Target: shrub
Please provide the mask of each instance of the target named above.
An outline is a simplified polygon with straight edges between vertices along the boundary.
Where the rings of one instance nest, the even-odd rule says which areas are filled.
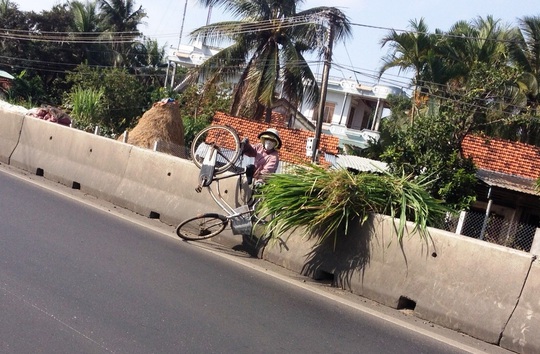
[[[67,105],[70,109],[70,114],[75,120],[75,127],[82,130],[88,130],[99,124],[99,119],[103,112],[103,103],[102,98],[104,94],[104,89],[84,89],[80,87],[77,87],[68,94]]]

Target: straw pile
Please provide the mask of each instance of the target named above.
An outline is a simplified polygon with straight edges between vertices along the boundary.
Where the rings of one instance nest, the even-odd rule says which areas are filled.
[[[128,143],[137,146],[150,149],[154,149],[157,140],[157,151],[180,157],[185,158],[184,128],[179,109],[178,102],[170,99],[166,99],[154,104],[152,108],[144,113],[137,124],[128,134]],[[117,140],[123,140],[124,136],[120,136]]]

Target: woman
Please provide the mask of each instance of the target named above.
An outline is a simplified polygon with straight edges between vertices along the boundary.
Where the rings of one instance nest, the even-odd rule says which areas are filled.
[[[262,184],[267,176],[276,172],[279,162],[279,154],[277,150],[281,148],[282,144],[278,130],[273,128],[269,128],[258,135],[259,143],[252,145],[246,140],[245,141],[243,153],[247,156],[254,157],[255,172],[253,176],[256,186]]]

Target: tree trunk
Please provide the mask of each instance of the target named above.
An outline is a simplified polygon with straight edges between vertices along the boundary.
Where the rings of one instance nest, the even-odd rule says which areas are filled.
[[[266,107],[265,120],[266,123],[271,123],[272,111],[273,110],[269,107]]]

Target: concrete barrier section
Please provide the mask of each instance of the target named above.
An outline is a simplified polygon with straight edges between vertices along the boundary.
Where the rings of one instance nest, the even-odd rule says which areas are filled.
[[[500,346],[506,349],[519,353],[531,354],[536,353],[540,353],[540,268],[540,263],[537,259],[532,265],[530,272],[517,307],[505,329],[501,341]],[[513,276],[509,272],[508,277]]]
[[[264,251],[265,259],[310,276],[322,278],[332,276],[335,284],[354,293],[395,308],[413,309],[416,316],[455,330],[460,331],[490,343],[498,343],[501,334],[515,307],[532,261],[532,255],[439,230],[431,230],[431,240],[423,240],[416,234],[407,234],[401,244],[397,241],[394,231],[393,221],[390,217],[374,216],[363,227],[355,227],[347,236],[341,235],[334,250],[332,241],[313,250],[314,240],[307,242],[305,238],[291,236],[282,242],[275,242]]]
[[[200,194],[195,191],[198,184],[199,169],[190,161],[140,148],[133,146],[124,176],[115,194],[114,203],[125,207],[142,215],[158,218],[167,224],[174,225],[185,219],[204,213],[213,212],[224,214],[223,210],[213,201],[205,187]],[[240,194],[237,176],[221,181],[221,193],[232,206],[237,206],[240,201]]]
[[[262,257],[265,260],[283,267],[294,272],[317,279],[319,272],[331,263],[333,264],[333,257],[328,258],[323,256],[320,262],[318,260],[317,251],[320,251],[316,247],[316,238],[308,238],[310,236],[303,227],[291,232],[287,232],[281,235],[277,238],[274,237],[269,240],[263,252]],[[265,234],[259,230],[259,234]]]
[[[0,163],[9,164],[9,159],[11,155],[18,143],[24,119],[24,113],[4,109],[0,107]]]
[[[124,174],[132,146],[109,139],[57,124],[30,117],[25,117],[20,136],[20,140],[11,157],[10,164],[14,166],[45,177],[109,201],[113,197]]]

